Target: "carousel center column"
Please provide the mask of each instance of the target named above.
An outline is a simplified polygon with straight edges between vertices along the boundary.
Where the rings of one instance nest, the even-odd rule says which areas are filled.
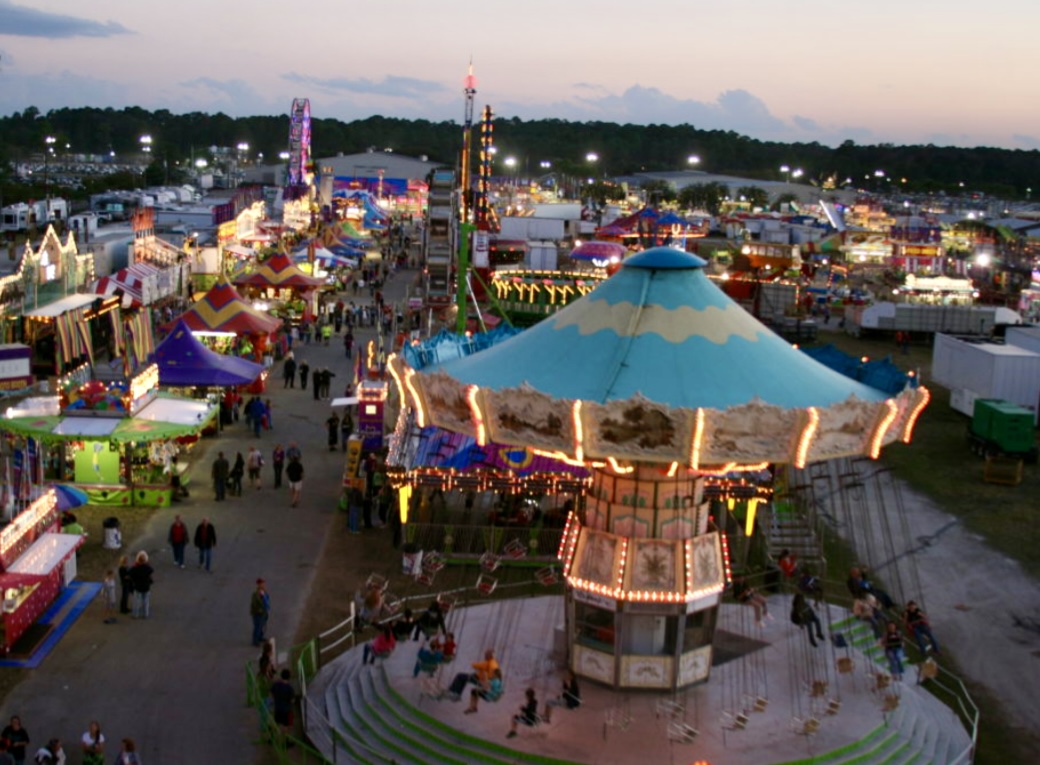
[[[703,479],[676,466],[641,464],[624,466],[612,461],[595,472],[583,515],[571,513],[559,549],[567,583],[566,608],[569,666],[580,676],[617,688],[676,689],[707,679],[710,670],[713,632],[725,576],[719,533],[709,530],[709,503],[703,499]]]

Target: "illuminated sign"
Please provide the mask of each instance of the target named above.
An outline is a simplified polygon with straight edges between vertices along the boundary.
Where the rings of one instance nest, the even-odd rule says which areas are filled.
[[[23,388],[32,384],[34,380],[31,371],[31,349],[28,345],[18,344],[0,345],[0,390],[14,390]]]
[[[128,392],[129,404],[127,408],[131,416],[135,415],[154,398],[154,394],[159,384],[159,369],[157,364],[151,364],[136,375],[130,380]]]

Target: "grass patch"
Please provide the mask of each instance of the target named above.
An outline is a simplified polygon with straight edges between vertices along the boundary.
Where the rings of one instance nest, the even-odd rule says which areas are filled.
[[[967,438],[969,418],[950,408],[950,391],[930,381],[931,346],[914,346],[909,355],[893,354],[892,342],[870,338],[858,339],[839,333],[824,335],[825,341],[830,342],[850,354],[878,358],[891,354],[894,362],[905,370],[918,370],[932,394],[932,400],[919,420],[910,445],[895,444],[882,451],[882,461],[913,489],[929,497],[947,512],[961,520],[966,529],[982,537],[995,549],[1020,563],[1029,574],[1040,578],[1040,524],[1036,511],[1036,498],[1040,492],[1040,466],[1025,465],[1023,481],[1017,487],[989,484],[983,481],[984,460],[970,453]]]

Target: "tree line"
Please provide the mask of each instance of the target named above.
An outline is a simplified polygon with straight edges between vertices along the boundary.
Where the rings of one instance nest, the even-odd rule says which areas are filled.
[[[644,171],[688,170],[691,155],[700,158],[697,170],[780,181],[794,168],[802,170],[801,182],[855,186],[881,192],[904,190],[909,193],[982,193],[1007,199],[1028,198],[1034,188],[1040,194],[1040,151],[882,144],[860,145],[849,139],[835,149],[818,143],[783,143],[757,140],[732,131],[702,130],[690,125],[642,125],[569,121],[557,119],[526,120],[496,117],[493,130],[499,158],[512,157],[515,161],[510,171],[500,164],[498,172],[532,178],[554,172],[577,177],[607,178]],[[55,136],[57,146],[69,145],[69,153],[143,159],[140,137],[150,135],[153,162],[162,163],[168,176],[171,168],[189,169],[195,158],[206,158],[212,147],[233,147],[246,142],[254,162],[262,152],[265,163],[274,162],[288,147],[289,114],[234,118],[222,113],[151,111],[140,108],[61,108],[44,113],[33,107],[0,119],[0,181],[12,161],[43,157],[46,136]],[[403,154],[454,164],[461,145],[462,127],[455,122],[373,116],[348,122],[326,118],[312,119],[312,149],[315,157],[388,149]]]

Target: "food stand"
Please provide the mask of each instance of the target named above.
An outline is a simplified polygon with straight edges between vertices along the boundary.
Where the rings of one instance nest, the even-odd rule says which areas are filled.
[[[75,551],[83,542],[82,535],[57,533],[59,516],[56,493],[51,489],[33,502],[0,531],[0,590],[3,596],[3,608],[0,614],[0,652],[7,654],[25,632],[59,596],[63,588],[73,581],[77,575]]]
[[[27,497],[31,486],[47,480],[68,481],[85,491],[93,504],[124,506],[169,506],[173,496],[168,471],[173,456],[181,450],[177,440],[201,432],[215,417],[218,409],[216,401],[187,399],[158,392],[159,374],[157,365],[151,364],[126,382],[109,383],[78,377],[78,371],[58,381],[61,395],[29,399],[7,410],[0,420],[0,432],[7,433],[17,475],[12,477],[16,497]]]

